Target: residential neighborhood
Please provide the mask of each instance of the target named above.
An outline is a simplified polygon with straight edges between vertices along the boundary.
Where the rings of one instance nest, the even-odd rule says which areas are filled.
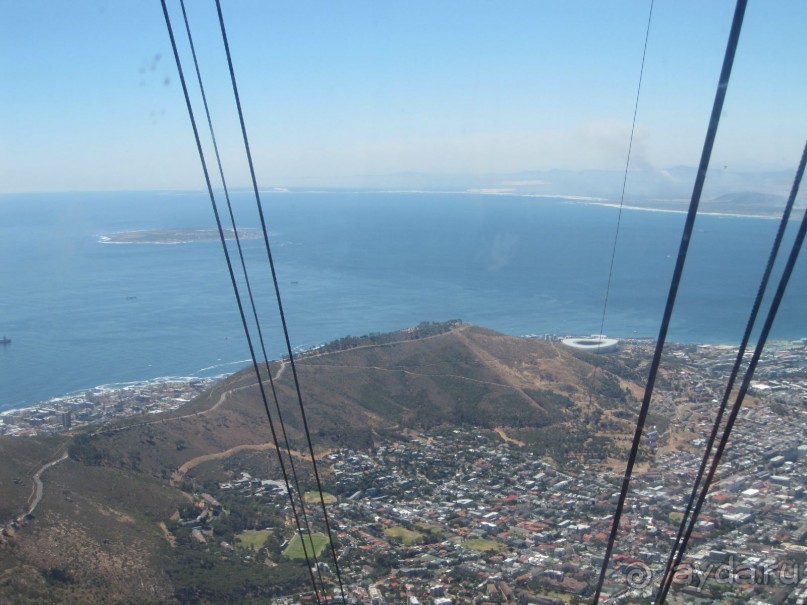
[[[330,553],[319,495],[308,480],[304,497],[280,476],[259,476],[233,467],[230,479],[193,492],[195,503],[167,526],[167,537],[187,536],[189,546],[214,556],[242,556],[245,564],[277,565],[280,557],[299,558],[290,553],[309,530],[288,525],[293,511],[287,494],[292,493],[310,521],[309,561],[326,586],[323,597],[332,602],[342,601],[335,574],[338,564],[347,601],[372,605],[432,605],[514,603],[541,605],[588,602],[598,579],[626,461],[594,455],[565,461],[538,455],[506,432],[469,427],[445,427],[380,436],[370,448],[328,450],[318,459],[337,562]],[[763,355],[667,601],[674,604],[713,603],[797,604],[807,602],[807,348],[803,341],[770,344]],[[651,408],[666,423],[646,425],[640,458],[634,472],[603,592],[609,603],[652,603],[689,496],[737,350],[731,345],[676,344],[665,350],[665,373],[655,389]],[[66,431],[120,417],[153,415],[179,407],[209,385],[207,380],[153,383],[106,391],[96,390],[1,415],[0,433],[20,436]],[[235,529],[229,539],[221,539],[233,510],[250,506],[268,513],[266,530]],[[647,358],[653,347],[646,339],[620,342],[621,358]],[[290,594],[275,600],[276,605],[315,605],[319,594]],[[272,534],[283,535],[283,542],[271,545]]]
[[[347,595],[353,602],[404,605],[464,603],[518,603],[553,604],[586,602],[597,580],[622,478],[621,469],[606,470],[598,459],[563,469],[495,431],[448,428],[386,440],[370,450],[341,449],[324,455],[317,464],[332,481],[326,488],[336,497],[328,509]],[[742,410],[669,597],[669,603],[803,603],[807,595],[807,500],[807,432],[804,372],[807,360],[802,342],[771,347],[759,369],[747,405]],[[736,347],[683,345],[671,348],[671,358],[685,363],[657,390],[653,401],[672,418],[665,431],[649,426],[644,439],[654,454],[634,475],[604,591],[611,603],[644,603],[653,598],[693,484]],[[247,475],[218,487],[246,498],[274,498],[288,509],[285,486],[274,477],[257,481]],[[646,354],[647,343],[627,343],[625,354]],[[313,504],[309,511],[318,532],[323,531],[321,515]],[[340,596],[330,575],[330,598]],[[323,549],[320,564],[331,561],[327,551]],[[314,602],[311,593],[300,602]]]

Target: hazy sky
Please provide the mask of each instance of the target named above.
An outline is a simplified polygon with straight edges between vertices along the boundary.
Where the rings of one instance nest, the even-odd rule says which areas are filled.
[[[554,169],[620,169],[624,164],[649,4],[644,1],[345,1],[333,2],[224,0],[223,7],[260,183],[265,187],[342,181],[345,177],[405,172],[472,174]],[[203,183],[159,0],[77,0],[73,2],[0,0],[0,68],[5,86],[0,99],[0,191],[201,188]],[[802,0],[750,1],[714,161],[736,170],[794,168],[807,135],[807,4]],[[657,0],[653,16],[634,152],[635,167],[656,168],[697,164],[735,3],[723,0]],[[225,160],[233,184],[247,184],[235,112],[212,0],[188,0],[188,9]],[[178,37],[185,44],[178,2],[169,2]]]

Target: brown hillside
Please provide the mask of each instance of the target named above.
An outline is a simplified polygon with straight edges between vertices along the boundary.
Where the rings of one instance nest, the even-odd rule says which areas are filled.
[[[503,429],[509,434],[524,434],[527,442],[541,441],[540,432],[564,424],[587,437],[600,432],[622,433],[628,425],[612,415],[612,411],[626,408],[632,397],[624,392],[635,385],[581,359],[558,343],[513,337],[469,325],[460,325],[448,332],[416,340],[361,346],[349,350],[303,356],[296,363],[305,409],[314,444],[321,450],[344,445],[372,445],[374,431],[394,429],[422,429],[442,425],[464,425]],[[272,435],[252,367],[223,381],[178,412],[146,422],[129,421],[120,427],[101,430],[90,441],[106,462],[168,479],[192,459],[245,448],[271,450]],[[289,364],[274,363],[272,368],[281,411],[293,451],[307,452],[302,420]],[[269,382],[265,379],[265,390],[278,437],[283,438]],[[580,434],[572,439],[580,446]]]
[[[193,587],[195,562],[172,562],[173,537],[164,525],[207,483],[227,480],[246,468],[258,476],[279,477],[277,456],[254,374],[250,367],[225,380],[179,410],[158,417],[129,418],[114,425],[49,440],[0,439],[0,450],[11,463],[0,476],[4,489],[19,474],[23,480],[3,509],[7,516],[24,508],[31,491],[33,471],[62,455],[68,442],[70,456],[44,472],[45,494],[34,516],[0,546],[0,589],[31,597],[19,602],[170,602],[176,588],[162,570],[171,567]],[[350,349],[305,354],[296,365],[314,446],[320,454],[336,447],[366,448],[379,438],[437,427],[481,427],[553,459],[560,465],[602,461],[623,451],[637,407],[631,373],[615,356],[596,359],[574,354],[559,343],[512,337],[469,325],[449,324],[450,330],[423,336],[414,330],[347,340]],[[295,461],[306,458],[307,447],[289,363],[272,362],[271,370]],[[312,490],[310,465],[300,463],[302,490]],[[272,418],[278,420],[267,375],[264,379]],[[284,568],[273,571],[281,578],[289,571]],[[277,437],[284,439],[276,422]]]

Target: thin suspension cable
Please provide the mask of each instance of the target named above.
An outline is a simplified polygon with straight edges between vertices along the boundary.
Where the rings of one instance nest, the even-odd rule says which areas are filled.
[[[303,523],[308,534],[311,535],[311,526],[306,510],[305,504],[284,421],[266,349],[262,330],[246,265],[222,164],[199,66],[192,35],[189,24],[184,0],[179,0],[182,12],[207,121],[225,197],[246,286],[260,346],[281,430],[289,460],[295,487],[303,515]],[[316,553],[312,549],[312,556],[321,587],[324,589],[324,583]],[[308,550],[304,536],[300,533],[304,557],[309,562]]]
[[[689,516],[696,498],[700,504],[705,500],[714,473],[710,470],[710,474],[699,493],[698,490],[704,473],[730,396],[768,284],[803,176],[807,162],[807,142],[805,145],[792,187],[775,238],[763,277],[760,284],[745,331],[742,342],[711,433],[686,510],[680,524],[676,539],[667,562],[662,579],[661,589],[656,600],[657,605],[663,604],[670,589],[674,575],[673,571],[682,560],[688,541],[700,510],[700,505],[696,509],[690,521]],[[729,440],[726,432],[731,433],[730,425],[726,424],[721,442]],[[715,459],[719,463],[718,452],[721,457],[723,450],[719,448],[715,455]],[[753,372],[750,366],[746,372],[746,380],[750,381],[749,371]],[[738,396],[740,403],[735,403],[738,412],[742,401]],[[681,541],[686,528],[687,538]],[[732,408],[733,418],[737,416]],[[713,467],[717,467],[713,460]]]
[[[655,0],[651,0],[647,23],[640,70],[639,78],[636,95],[631,129],[623,179],[617,222],[613,245],[612,249],[602,315],[599,335],[603,335],[607,308],[608,304],[613,272],[622,216],[627,179],[638,112],[638,108],[643,77],[647,49],[654,5]]]
[[[292,371],[298,402],[305,431],[308,448],[315,477],[328,538],[343,603],[347,602],[326,506],[323,493],[321,479],[318,471],[309,428],[305,411],[287,324],[284,311],[275,267],[268,237],[268,233],[255,172],[233,66],[220,0],[215,0],[235,99],[253,187],[260,218],[264,241],[273,282],[290,365]]]
[[[647,415],[676,298],[684,266],[702,192],[726,94],[746,6],[748,0],[738,0],[727,45],[723,64],[692,195],[664,313],[643,399],[623,480],[622,486],[597,585],[592,603],[598,603],[620,522]]]
[[[161,0],[164,15],[189,115],[203,172],[215,218],[240,316],[249,348],[263,403],[269,422],[273,440],[296,522],[298,531],[302,534],[285,465],[281,453],[273,421],[269,412],[268,402],[261,378],[260,371],[238,288],[223,229],[207,167],[196,122],[193,111],[170,19],[165,0]],[[308,561],[309,572],[317,603],[321,603],[315,580]]]

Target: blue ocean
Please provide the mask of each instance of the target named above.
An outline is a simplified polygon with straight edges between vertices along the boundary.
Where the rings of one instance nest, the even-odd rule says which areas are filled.
[[[511,334],[585,335],[599,332],[619,209],[569,200],[481,194],[347,192],[264,192],[263,201],[293,347],[306,348],[346,335],[395,330],[422,322],[458,319]],[[249,354],[219,240],[169,244],[104,244],[99,236],[128,230],[215,228],[209,197],[203,192],[117,192],[0,195],[0,332],[13,340],[0,348],[0,409],[26,405],[93,386],[171,376],[211,376],[232,372],[246,364]],[[739,341],[777,225],[773,219],[705,215],[698,218],[669,337],[676,341],[720,343]],[[684,222],[684,214],[624,209],[603,332],[620,337],[656,337]],[[284,352],[262,239],[247,239],[243,244],[270,357]],[[791,339],[807,336],[807,271],[800,260],[774,327],[772,338]],[[253,200],[244,192],[233,195],[239,228],[260,226]]]

